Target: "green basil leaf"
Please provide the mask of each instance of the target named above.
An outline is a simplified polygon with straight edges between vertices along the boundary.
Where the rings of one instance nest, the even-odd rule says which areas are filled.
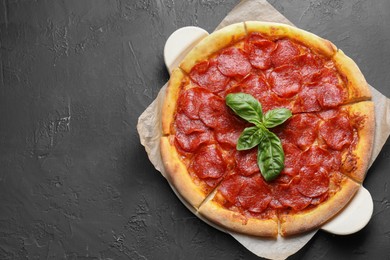
[[[285,108],[280,108],[272,110],[271,110],[267,112],[264,116],[263,123],[266,128],[272,128],[279,125],[283,123],[289,118],[293,115],[292,114],[290,110]]]
[[[262,174],[266,181],[270,181],[276,178],[283,169],[284,167],[284,151],[280,139],[273,133],[268,130],[268,128],[272,128],[281,124],[293,115],[289,109],[281,108],[272,110],[263,115],[261,104],[251,95],[243,93],[234,93],[226,96],[226,104],[239,116],[249,122],[255,124],[255,126],[245,128],[238,139],[237,146],[237,150],[248,150],[258,145],[257,161]]]
[[[251,123],[258,125],[262,123],[263,117],[262,108],[260,102],[253,97],[249,94],[241,93],[231,93],[226,96],[226,104],[238,115],[242,118]]]
[[[267,130],[263,131],[264,136],[260,144],[259,142],[257,159],[260,170],[262,174],[266,181],[270,181],[276,178],[283,169],[284,167],[284,153],[280,139],[273,133]]]
[[[248,127],[244,129],[239,138],[236,146],[237,150],[247,150],[252,148],[259,144],[262,140],[263,136],[263,131],[262,129],[255,126],[251,127]]]

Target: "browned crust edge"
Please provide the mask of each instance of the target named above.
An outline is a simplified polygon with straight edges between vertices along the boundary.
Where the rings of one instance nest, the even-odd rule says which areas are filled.
[[[175,68],[172,72],[166,91],[164,101],[162,108],[161,120],[162,120],[162,135],[168,135],[172,132],[170,132],[171,125],[173,121],[179,94],[182,82],[184,80],[185,76],[179,68]]]
[[[279,216],[280,224],[280,234],[283,236],[289,236],[298,234],[303,233],[308,231],[319,227],[344,208],[354,195],[361,185],[352,180],[347,177],[345,177],[340,191],[339,191],[325,202],[321,204],[317,207],[312,210],[306,211],[300,213],[292,214],[284,214]]]
[[[289,38],[296,41],[300,42],[314,50],[318,53],[330,58],[338,51],[335,45],[329,41],[307,31],[286,24],[269,22],[249,21],[245,22],[247,33],[258,32],[268,36],[275,39],[282,38]]]
[[[332,58],[338,71],[346,78],[345,83],[347,87],[348,91],[348,101],[353,102],[367,100],[371,99],[372,97],[371,91],[365,78],[361,71],[355,62],[342,51],[343,50],[338,49],[337,53]]]
[[[227,229],[235,232],[242,233],[248,235],[264,237],[277,237],[278,233],[278,221],[277,217],[269,219],[263,219],[249,218],[244,216],[238,212],[232,211],[224,208],[210,198],[205,202],[201,205],[198,211],[200,215],[213,222]]]
[[[206,196],[200,187],[195,184],[191,178],[185,165],[180,159],[179,155],[176,149],[170,142],[169,137],[163,136],[160,142],[160,148],[162,159],[167,175],[166,175],[168,179],[171,184],[187,202],[195,208],[198,208],[201,203],[205,200]]]
[[[359,138],[355,148],[352,152],[352,156],[356,158],[356,169],[351,172],[343,172],[343,174],[348,176],[360,183],[364,182],[365,177],[371,158],[373,147],[375,132],[375,116],[374,103],[371,101],[364,101],[345,106],[348,110],[350,115],[355,115],[364,117],[364,120],[357,132]],[[349,159],[344,156],[343,160]]]

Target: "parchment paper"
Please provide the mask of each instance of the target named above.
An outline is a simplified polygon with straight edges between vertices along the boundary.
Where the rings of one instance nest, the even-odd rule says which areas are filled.
[[[255,254],[262,257],[272,259],[284,259],[300,250],[315,234],[317,230],[291,238],[283,238],[279,236],[277,239],[272,239],[256,238],[224,230],[198,215],[195,210],[182,199],[172,186],[173,190],[186,207],[201,219],[212,226],[231,235],[249,250]],[[157,170],[166,178],[166,173],[161,158],[159,141],[161,136],[161,119],[160,121],[162,102],[164,98],[167,83],[161,89],[157,97],[147,109],[143,112],[139,118],[137,128],[140,138],[141,144],[145,146],[148,157]],[[216,29],[218,29],[233,23],[250,20],[254,20],[276,22],[280,22],[292,25],[288,20],[268,3],[264,0],[244,0],[239,3],[225,18]],[[370,164],[371,165],[379,153],[390,134],[390,100],[371,86],[376,115],[376,126],[374,146],[373,152]]]

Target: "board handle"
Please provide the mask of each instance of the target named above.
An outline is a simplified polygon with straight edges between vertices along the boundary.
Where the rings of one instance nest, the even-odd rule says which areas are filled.
[[[178,67],[180,63],[188,52],[199,42],[210,34],[208,32],[201,28],[193,26],[188,26],[179,29],[172,33],[167,40],[164,47],[164,61],[167,69],[170,75],[174,68]]]
[[[359,231],[365,227],[368,223],[371,218],[373,211],[373,201],[371,195],[368,190],[361,186],[355,195],[345,208],[328,222],[322,225],[321,229],[330,233],[340,235],[347,235],[355,233]]]

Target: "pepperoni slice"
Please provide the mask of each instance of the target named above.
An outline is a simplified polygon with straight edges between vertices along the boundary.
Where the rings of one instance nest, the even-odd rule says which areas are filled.
[[[237,204],[237,201],[238,195],[242,187],[245,183],[245,177],[235,174],[236,175],[232,175],[225,177],[218,189],[224,197],[226,199],[231,203],[233,204]]]
[[[185,134],[179,131],[175,133],[175,140],[181,149],[187,152],[194,152],[203,144],[211,143],[212,141],[212,136],[210,132],[209,131],[205,132],[194,132],[190,134]]]
[[[270,74],[269,81],[272,89],[277,95],[281,97],[288,98],[293,96],[298,93],[301,88],[301,75],[295,70],[293,66],[289,65],[285,65],[274,69]]]
[[[318,205],[324,201],[328,198],[329,194],[330,193],[326,192],[321,195],[313,198],[312,197],[311,205]]]
[[[254,148],[249,150],[243,151],[237,151],[235,155],[236,167],[237,171],[240,175],[247,176],[251,175],[255,173],[259,173],[259,168],[257,162],[257,148]]]
[[[275,193],[274,191],[275,200],[278,200],[272,202],[273,207],[276,208],[283,206],[285,207],[289,207],[297,211],[298,211],[302,210],[311,204],[312,199],[301,194],[294,185],[288,184],[279,184],[275,186],[274,185]],[[281,206],[279,205],[277,204],[281,204]]]
[[[329,183],[328,172],[324,168],[313,165],[301,168],[299,175],[300,175],[300,181],[296,186],[298,191],[305,196],[313,198],[321,195],[328,191],[329,187]]]
[[[339,151],[348,146],[352,143],[353,139],[353,129],[348,118],[346,114],[342,114],[327,120],[321,126],[319,132],[321,136],[329,147]]]
[[[341,84],[340,83],[340,82],[336,71],[332,69],[328,68],[323,68],[311,78],[311,83],[314,84],[329,83],[335,85]]]
[[[296,114],[289,119],[280,129],[278,134],[280,138],[286,142],[291,143],[303,150],[306,150],[316,140],[318,133],[319,118],[315,115],[311,114]]]
[[[207,103],[210,98],[214,97],[214,94],[204,89],[195,87],[197,88],[192,88],[185,91],[181,94],[178,100],[178,112],[182,112],[187,116],[192,119],[199,119],[199,108],[203,103]]]
[[[222,177],[226,171],[226,164],[223,159],[221,151],[214,145],[209,145],[207,146],[203,146],[194,156],[192,160],[190,165],[190,169],[201,179],[210,178],[214,178],[214,179]]]
[[[206,125],[200,120],[195,119],[191,120],[186,114],[182,113],[177,113],[176,116],[175,121],[176,129],[181,132],[185,134],[191,134],[197,132],[206,132],[208,129]]]
[[[319,111],[323,109],[329,109],[337,107],[342,104],[346,97],[346,95],[340,85],[336,85],[328,83],[321,83],[321,85],[308,85],[303,87],[300,93],[297,94],[296,100],[294,104],[293,113],[302,112],[315,112]]]
[[[241,206],[242,208],[254,213],[260,213],[264,211],[268,206],[272,198],[271,195],[271,189],[267,183],[263,180],[260,174],[254,175],[250,177],[247,177],[235,174],[227,177],[223,180],[219,188],[219,192],[223,195],[225,199],[235,206]]]
[[[259,213],[263,212],[265,210],[272,199],[271,194],[271,190],[267,183],[263,179],[259,174],[250,177],[246,177],[245,181],[245,185],[242,185],[240,191],[238,195],[238,201],[242,207],[249,210],[250,212]]]
[[[276,47],[275,43],[269,40],[263,38],[261,35],[257,34],[251,34],[245,44],[245,50],[247,51],[249,60],[252,66],[253,66],[260,69],[267,69],[271,67],[272,65],[271,55],[272,51],[274,51]]]
[[[245,44],[245,48],[248,48],[247,44],[248,45],[260,45],[265,41],[269,41],[265,38],[260,33],[256,32],[253,32],[249,34],[249,35],[246,39]],[[270,42],[274,44],[275,44],[274,42],[270,41]]]
[[[318,75],[318,74],[321,70],[323,68],[324,64],[323,60],[318,56],[310,53],[306,53],[295,57],[292,61],[292,62],[295,66],[299,68],[299,71],[302,76],[304,80],[304,82],[308,82],[309,83],[313,81],[312,78]]]
[[[244,53],[239,49],[234,47],[230,47],[232,48],[225,49],[217,58],[218,66],[219,71],[226,76],[232,77],[237,76],[245,76],[251,71],[252,67]]]
[[[274,197],[271,201],[269,205],[271,208],[276,209],[282,209],[284,207],[278,199]]]
[[[273,181],[274,183],[285,184],[289,184],[293,178],[293,177],[287,174],[286,175],[284,171],[282,171],[278,177]]]
[[[269,111],[270,110],[277,108],[286,108],[291,109],[291,104],[289,100],[284,98],[281,98],[278,96],[273,92],[269,90],[270,91],[263,92],[259,95],[258,99],[261,103],[262,105],[263,113],[265,113]]]
[[[230,80],[226,87],[225,91],[219,92],[218,95],[219,96],[222,98],[226,98],[227,95],[231,93],[235,93],[242,92],[240,87],[239,85],[239,81],[233,78],[230,78]]]
[[[300,159],[302,152],[298,147],[290,143],[283,143],[283,148],[285,156],[284,168],[282,172],[282,173],[290,176],[294,176],[298,174],[298,163]]]
[[[215,97],[208,99],[208,103],[202,103],[202,104],[199,109],[199,114],[200,118],[204,123],[206,125],[212,128],[215,128],[221,125],[225,119],[229,116],[227,107],[225,104],[224,100],[216,96]]]
[[[274,67],[282,66],[282,65],[291,63],[292,60],[300,54],[299,46],[290,40],[288,39],[281,39],[276,42],[277,44],[275,51],[272,52],[272,63]]]
[[[227,146],[231,148],[236,148],[237,143],[240,136],[245,127],[245,124],[240,124],[228,129],[215,129],[215,135],[216,139],[220,145],[225,146]]]
[[[345,94],[340,85],[331,84],[327,83],[324,83],[318,92],[318,101],[322,108],[333,108],[339,106],[343,101],[345,97]]]
[[[264,77],[260,75],[250,74],[250,75],[244,78],[239,84],[240,88],[241,86],[241,91],[250,94],[256,98],[258,98],[263,95],[263,93],[268,91],[268,87],[266,81]]]
[[[292,108],[293,113],[306,112],[316,112],[321,110],[321,106],[318,100],[318,90],[315,88],[307,86],[306,86],[302,88],[302,89],[297,95],[296,101],[294,102],[293,109]]]
[[[338,115],[339,111],[336,109],[331,109],[323,111],[322,111],[318,113],[318,115],[321,119],[326,120],[330,119]]]
[[[316,145],[312,146],[302,154],[300,163],[301,167],[311,165],[321,166],[328,170],[338,170],[340,167],[340,154],[336,153],[331,153],[327,150],[325,150]]]
[[[191,69],[190,74],[190,78],[201,87],[209,90],[214,93],[217,93],[225,89],[228,82],[229,78],[222,74],[218,69],[217,62],[213,61],[204,61],[197,64]]]
[[[257,213],[262,213],[268,206],[272,199],[272,197],[267,195],[260,194],[254,198],[253,198],[249,196],[251,203],[248,209],[250,212]]]

